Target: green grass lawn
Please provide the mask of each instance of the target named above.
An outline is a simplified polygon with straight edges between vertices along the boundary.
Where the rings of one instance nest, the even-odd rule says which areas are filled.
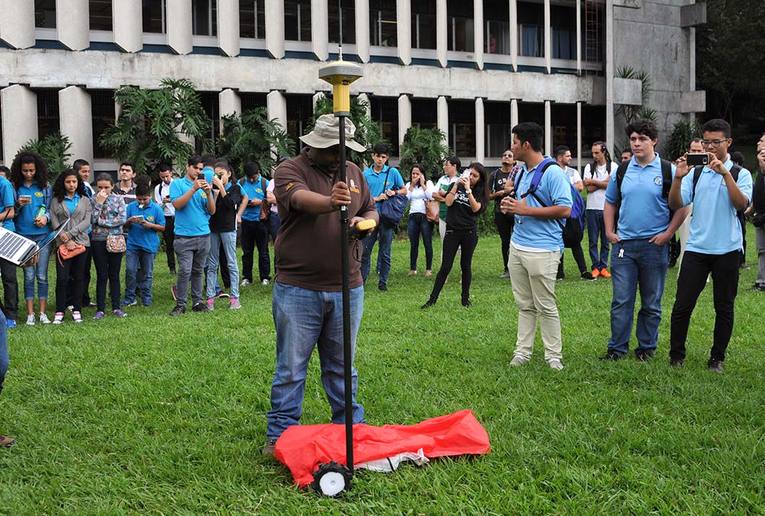
[[[17,446],[0,452],[0,514],[162,512],[249,512],[269,514],[354,513],[670,513],[765,513],[765,349],[765,295],[751,291],[756,267],[744,271],[740,282],[736,324],[724,376],[706,371],[714,316],[709,288],[704,292],[693,318],[685,369],[668,368],[668,321],[676,286],[676,270],[669,270],[658,356],[651,362],[600,363],[609,333],[610,282],[588,282],[572,279],[557,283],[564,336],[564,372],[552,372],[544,363],[539,339],[531,365],[510,370],[517,316],[509,283],[500,279],[499,239],[485,236],[479,243],[474,265],[473,308],[460,307],[458,273],[454,270],[437,306],[425,312],[418,310],[429,294],[433,278],[408,277],[408,242],[397,241],[388,293],[369,288],[359,343],[360,398],[371,424],[410,424],[465,408],[472,409],[491,437],[493,452],[483,457],[436,460],[422,469],[407,464],[391,475],[359,472],[349,495],[341,500],[324,499],[295,487],[285,467],[261,455],[274,363],[274,331],[270,313],[270,287],[250,286],[242,292],[243,309],[171,318],[170,276],[161,257],[155,271],[155,307],[130,309],[128,319],[93,322],[88,309],[84,325],[20,327],[10,333],[11,366],[0,402],[0,432],[17,436]],[[327,423],[330,413],[319,381],[317,360],[312,360],[306,394],[303,423]],[[569,278],[578,278],[568,251],[566,261]]]

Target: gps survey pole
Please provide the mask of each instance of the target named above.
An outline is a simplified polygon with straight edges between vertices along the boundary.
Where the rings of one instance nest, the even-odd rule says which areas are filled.
[[[342,206],[340,210],[341,236],[340,248],[342,264],[342,294],[344,367],[345,429],[346,447],[346,463],[349,474],[353,473],[354,464],[353,457],[353,402],[352,379],[352,354],[349,279],[349,258],[348,254],[349,240],[349,215],[347,206]],[[319,70],[319,78],[333,85],[333,113],[339,120],[339,165],[338,181],[347,183],[346,170],[345,121],[350,115],[350,84],[362,76],[361,66],[340,60],[328,64]]]

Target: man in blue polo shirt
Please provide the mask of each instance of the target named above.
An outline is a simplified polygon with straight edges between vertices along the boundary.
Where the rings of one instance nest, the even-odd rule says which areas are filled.
[[[611,334],[604,360],[616,360],[626,357],[629,347],[637,288],[641,295],[641,308],[638,314],[636,334],[639,345],[634,354],[638,360],[645,361],[653,357],[657,346],[659,325],[661,318],[661,302],[669,260],[668,243],[688,212],[682,208],[672,215],[668,206],[669,180],[674,171],[669,163],[663,162],[655,150],[659,134],[652,121],[639,120],[627,125],[626,132],[633,154],[625,170],[621,167],[610,179],[606,192],[606,202],[604,213],[606,236],[612,244],[611,259],[613,294],[611,308]],[[618,216],[617,230],[614,223]],[[625,173],[620,181],[622,169]]]
[[[395,168],[388,166],[389,150],[386,144],[376,144],[373,149],[373,166],[366,169],[364,175],[379,214],[382,204],[395,195],[407,193],[401,173]],[[395,226],[386,223],[381,219],[377,230],[363,240],[364,247],[361,271],[365,283],[370,271],[371,254],[378,239],[380,244],[378,252],[378,288],[382,291],[387,291],[387,281],[391,266],[391,250],[395,230]]]
[[[254,250],[257,245],[258,257],[259,280],[262,285],[268,285],[270,281],[270,260],[268,244],[269,236],[269,228],[266,216],[270,209],[266,201],[268,181],[262,176],[259,165],[253,162],[247,162],[244,167],[245,177],[239,181],[239,185],[247,201],[241,203],[237,215],[241,225],[242,269],[242,279],[241,286],[253,284],[253,264]]]
[[[6,324],[8,328],[14,328],[16,325],[18,306],[18,290],[16,266],[12,263],[6,260],[0,259],[0,273],[2,274],[3,296],[3,301],[2,310],[7,320]],[[15,215],[16,195],[13,184],[6,178],[0,176],[0,200],[2,203],[2,211],[0,211],[0,225],[9,231],[16,232],[14,220]]]
[[[211,189],[212,185],[202,177],[203,161],[200,156],[192,156],[187,163],[186,176],[171,183],[169,195],[176,210],[174,247],[178,263],[176,291],[176,305],[169,315],[176,316],[185,313],[189,283],[191,281],[192,310],[198,312],[209,312],[207,305],[203,300],[203,282],[204,270],[209,253],[210,241],[209,217],[215,212],[215,198]]]
[[[500,209],[502,213],[515,215],[514,229],[510,244],[510,256],[508,265],[514,297],[519,310],[516,348],[510,366],[517,367],[528,363],[531,357],[538,320],[545,351],[545,359],[553,370],[563,370],[561,327],[555,292],[557,269],[564,248],[563,237],[563,220],[569,216],[573,204],[569,179],[560,167],[549,157],[545,157],[542,152],[543,130],[537,123],[525,122],[513,127],[511,149],[515,158],[525,163],[516,176],[515,195],[506,196],[501,202]],[[534,179],[538,174],[542,174],[539,180]]]
[[[736,212],[746,210],[752,197],[753,183],[751,173],[745,169],[734,165],[728,152],[732,142],[730,125],[722,119],[712,119],[702,126],[703,138],[702,143],[708,153],[709,165],[695,169],[688,167],[685,157],[680,160],[670,193],[670,206],[677,209],[693,202],[693,217],[678,280],[677,292],[671,318],[670,349],[670,365],[682,367],[686,353],[685,346],[690,319],[698,297],[704,289],[708,275],[712,274],[715,314],[714,336],[708,366],[712,372],[722,372],[727,347],[733,330],[734,310],[743,242],[740,222]]]

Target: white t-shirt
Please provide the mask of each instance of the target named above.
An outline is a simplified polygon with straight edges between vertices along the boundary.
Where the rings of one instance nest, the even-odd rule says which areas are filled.
[[[577,183],[583,181],[577,170],[571,167],[566,167],[564,171],[568,177],[571,184],[573,187]]]
[[[426,214],[426,201],[430,201],[435,188],[432,182],[428,180],[424,189],[419,186],[410,191],[410,182],[406,183],[405,187],[407,191],[407,197],[410,202],[410,213],[417,213]]]
[[[170,216],[171,217],[175,216],[175,208],[172,202],[163,203],[163,199],[165,196],[169,196],[170,186],[173,180],[172,178],[170,184],[166,184],[162,182],[155,186],[154,193],[154,201],[158,204],[163,208],[163,212],[166,217]]]
[[[617,170],[618,166],[613,160],[611,163],[610,171],[608,171],[605,164],[601,166],[597,166],[594,177],[591,173],[591,164],[588,163],[585,167],[584,172],[584,179],[594,179],[600,181],[610,180],[610,175]],[[586,209],[597,210],[603,210],[604,208],[606,196],[606,189],[602,188],[592,192],[589,192],[587,196]]]
[[[270,179],[267,185],[267,192],[273,193],[274,191],[275,184],[273,179],[274,178]],[[278,208],[276,204],[271,204],[269,208],[270,212],[278,214]]]

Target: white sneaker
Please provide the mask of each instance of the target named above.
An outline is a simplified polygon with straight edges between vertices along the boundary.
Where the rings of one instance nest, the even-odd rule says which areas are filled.
[[[548,361],[548,364],[550,368],[557,371],[565,369],[562,363],[559,359],[552,359]]]
[[[50,320],[45,313],[40,313],[39,315],[39,319],[40,323],[45,324],[50,324],[51,322]]]
[[[59,325],[63,323],[64,316],[64,312],[56,312],[54,316],[53,324],[55,325]]]
[[[35,324],[35,315],[33,314],[28,314],[26,321],[26,325],[30,326],[34,326]]]
[[[252,283],[249,280],[245,279],[240,283],[240,286],[244,287],[249,285]]]
[[[267,279],[263,279],[261,282],[262,285],[265,286],[269,285],[270,283],[271,282]]]
[[[529,359],[518,355],[515,355],[512,360],[510,364],[511,367],[517,367],[525,365],[529,362]]]

